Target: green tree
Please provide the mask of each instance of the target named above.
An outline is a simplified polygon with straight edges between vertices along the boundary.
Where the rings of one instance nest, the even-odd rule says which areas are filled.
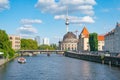
[[[50,46],[48,45],[43,45],[45,44],[41,45],[40,45],[38,49],[43,50],[56,50],[57,48],[55,44],[51,44]]]
[[[55,50],[59,49],[57,48],[59,47],[55,44],[51,44],[50,47],[51,47]]]
[[[3,52],[4,52],[4,57],[7,58],[5,57],[12,58],[14,56],[15,52],[12,48],[12,45],[7,34],[4,30],[0,30],[0,51]]]
[[[30,49],[28,50],[34,50],[38,49],[38,46],[36,41],[31,39],[21,39],[21,49],[26,50]]]
[[[98,37],[97,33],[92,33],[90,34],[89,35],[89,39],[90,51],[98,51]]]

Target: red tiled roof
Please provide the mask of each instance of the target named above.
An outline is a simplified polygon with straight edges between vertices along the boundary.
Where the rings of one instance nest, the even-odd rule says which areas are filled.
[[[104,41],[104,35],[98,35],[98,41]]]
[[[84,27],[81,33],[83,35],[88,38],[89,37],[89,33],[86,27]]]

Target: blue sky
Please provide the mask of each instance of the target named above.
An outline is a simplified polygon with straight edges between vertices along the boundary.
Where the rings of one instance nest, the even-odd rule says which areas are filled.
[[[21,35],[23,37],[28,38],[32,38],[36,36],[40,36],[42,38],[40,39],[47,37],[50,39],[50,43],[57,43],[59,39],[61,39],[66,32],[65,20],[66,14],[66,10],[68,7],[68,15],[70,24],[69,27],[69,31],[75,32],[77,29],[79,35],[84,26],[86,26],[90,33],[91,32],[96,32],[99,34],[104,34],[112,29],[116,26],[116,22],[120,22],[120,0],[0,0],[0,29],[2,29],[6,31],[9,34]]]

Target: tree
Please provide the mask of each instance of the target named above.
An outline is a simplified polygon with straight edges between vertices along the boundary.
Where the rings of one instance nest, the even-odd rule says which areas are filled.
[[[97,33],[92,33],[90,34],[89,35],[89,39],[90,51],[98,51],[98,37]]]
[[[59,49],[57,48],[59,47],[55,44],[51,44],[50,47],[51,47],[55,50]]]
[[[29,49],[30,50],[34,50],[38,49],[38,46],[36,41],[31,39],[21,39],[21,49],[25,50]]]
[[[5,57],[12,58],[14,56],[15,52],[12,48],[12,45],[7,34],[4,30],[0,30],[0,51],[3,52],[4,52],[4,57],[7,58]]]
[[[43,50],[56,50],[57,48],[56,44],[52,44],[49,46],[50,45],[46,45],[42,44],[44,45],[40,45],[38,49]]]

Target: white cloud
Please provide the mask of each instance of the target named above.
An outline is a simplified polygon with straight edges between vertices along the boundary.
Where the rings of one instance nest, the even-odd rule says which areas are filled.
[[[96,3],[95,0],[58,0],[60,1],[56,3],[55,0],[38,0],[37,4],[34,6],[40,10],[42,11],[40,12],[47,13],[58,14],[62,14],[66,12],[66,8],[68,7],[69,9],[69,13],[79,13],[80,15],[80,12],[84,14],[91,15],[93,15],[94,14],[93,7]]]
[[[33,35],[37,33],[38,33],[37,29],[36,29],[31,25],[24,25],[20,27],[16,30],[18,31],[20,35]]]
[[[23,24],[38,24],[42,23],[42,20],[36,19],[32,20],[34,19],[22,19],[21,22]]]
[[[5,9],[9,9],[9,0],[0,0],[0,11],[4,10]]]
[[[110,9],[102,9],[102,12],[106,12],[105,13],[110,11]]]
[[[77,24],[86,23],[94,23],[95,22],[92,17],[88,16],[83,16],[85,17],[75,17],[74,19],[74,16],[72,20],[71,18],[71,23],[79,23]]]
[[[80,17],[72,16],[68,16],[70,24],[71,23],[77,24],[88,23],[94,23],[95,22],[92,17],[88,16]],[[65,20],[66,16],[64,15],[56,15],[54,18],[54,19],[59,20]]]
[[[120,8],[117,8],[118,11],[120,11]]]
[[[57,15],[53,17],[55,18],[54,19],[59,20],[62,19],[60,20],[65,20],[66,16],[64,15]]]

